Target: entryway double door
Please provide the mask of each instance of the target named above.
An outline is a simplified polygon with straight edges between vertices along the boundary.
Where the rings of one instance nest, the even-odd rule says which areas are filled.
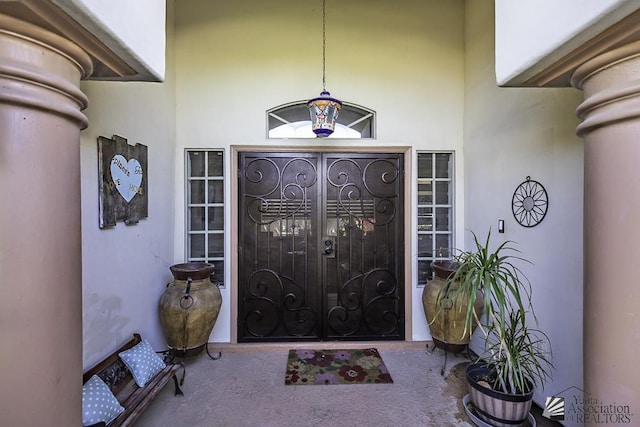
[[[264,153],[244,152],[239,154],[238,263],[238,342],[257,342],[343,340],[404,340],[404,189],[403,154],[321,153]]]

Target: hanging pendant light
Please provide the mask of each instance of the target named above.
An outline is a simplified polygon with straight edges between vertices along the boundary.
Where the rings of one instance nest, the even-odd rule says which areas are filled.
[[[327,137],[333,133],[338,116],[342,105],[341,101],[330,96],[330,94],[326,89],[326,74],[325,70],[326,66],[326,0],[322,0],[322,17],[323,25],[322,32],[323,36],[322,45],[322,82],[323,88],[320,96],[312,99],[308,102],[308,106],[313,130],[317,137],[322,138]]]

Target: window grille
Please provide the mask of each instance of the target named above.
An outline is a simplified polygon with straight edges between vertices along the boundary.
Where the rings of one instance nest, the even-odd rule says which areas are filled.
[[[451,259],[453,252],[453,235],[454,229],[453,212],[454,208],[453,179],[453,154],[448,152],[417,152],[417,220],[418,286],[424,286],[431,278],[433,274],[430,263],[436,260]]]
[[[196,261],[214,264],[215,270],[212,276],[212,282],[220,287],[224,286],[225,245],[224,172],[224,152],[220,150],[187,150],[186,161],[186,228],[187,232],[186,241],[186,257],[189,262]]]

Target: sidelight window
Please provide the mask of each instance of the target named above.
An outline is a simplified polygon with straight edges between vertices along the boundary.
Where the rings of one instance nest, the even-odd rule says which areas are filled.
[[[225,236],[224,225],[225,221],[224,204],[224,152],[220,150],[186,150],[186,227],[187,231],[186,242],[186,257],[188,261],[205,262],[213,264],[215,268],[212,280],[217,286],[224,286],[224,258]]]
[[[454,229],[453,214],[453,202],[454,198],[453,185],[453,153],[447,152],[417,152],[417,232],[418,270],[418,286],[424,286],[432,277],[433,273],[430,265],[434,260],[451,259],[453,248],[453,233]]]

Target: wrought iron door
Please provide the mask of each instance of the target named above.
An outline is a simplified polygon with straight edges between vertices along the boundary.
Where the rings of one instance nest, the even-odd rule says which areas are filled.
[[[398,154],[312,153],[241,153],[239,157],[238,338],[239,342],[404,339],[403,155]]]

